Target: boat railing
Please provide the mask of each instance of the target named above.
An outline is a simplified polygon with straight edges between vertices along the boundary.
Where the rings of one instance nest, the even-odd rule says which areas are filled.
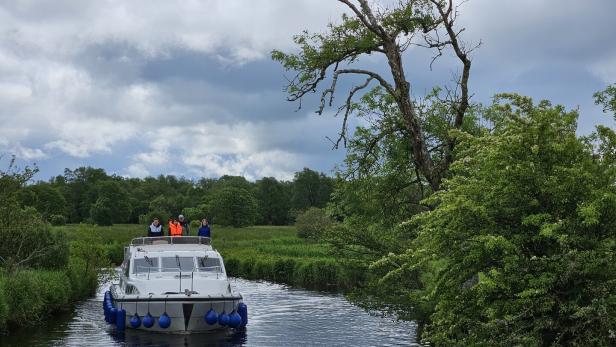
[[[159,269],[158,267],[141,266],[134,267],[134,274],[145,274],[149,272],[153,272],[157,273],[161,272],[165,273],[178,272],[182,272],[186,273],[191,271],[203,273],[204,272],[210,273],[211,272],[222,272],[222,267],[218,266],[200,267],[192,269],[187,269],[183,270],[178,267],[163,267]]]
[[[211,245],[211,238],[207,237],[195,236],[176,236],[178,237],[170,236],[163,236],[159,237],[144,237],[136,238],[131,241],[131,246],[150,245],[180,244],[190,244],[207,245]]]

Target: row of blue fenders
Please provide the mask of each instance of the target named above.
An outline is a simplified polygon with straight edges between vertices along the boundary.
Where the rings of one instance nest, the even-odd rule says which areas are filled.
[[[239,328],[244,327],[248,324],[247,309],[246,304],[239,302],[238,307],[228,314],[224,311],[219,314],[212,308],[205,314],[204,319],[208,325],[213,325],[218,324],[222,326],[228,326],[232,328]],[[125,330],[126,310],[122,308],[116,308],[113,303],[110,291],[105,291],[103,303],[105,321],[109,324],[115,324],[117,330]],[[136,311],[129,321],[129,325],[136,330],[142,325],[146,328],[150,328],[154,326],[155,322],[155,318],[148,312],[142,319]],[[159,328],[166,329],[171,325],[171,319],[165,311],[158,319]]]

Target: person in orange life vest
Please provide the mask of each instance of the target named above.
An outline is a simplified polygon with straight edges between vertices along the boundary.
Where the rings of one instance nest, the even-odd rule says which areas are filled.
[[[170,218],[169,223],[169,236],[173,236],[177,237],[178,236],[182,236],[182,228],[180,224],[177,220],[171,220]]]

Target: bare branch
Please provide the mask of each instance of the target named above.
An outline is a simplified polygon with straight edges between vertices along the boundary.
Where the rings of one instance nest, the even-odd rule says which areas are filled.
[[[345,105],[341,106],[336,114],[336,116],[343,110],[345,111],[344,114],[343,122],[339,136],[334,146],[334,150],[338,148],[341,140],[346,148],[347,143],[347,137],[346,139],[348,118],[352,110],[352,99],[355,94],[359,91],[367,87],[374,78],[372,77],[368,77],[363,84],[355,86],[349,93],[346,100]]]

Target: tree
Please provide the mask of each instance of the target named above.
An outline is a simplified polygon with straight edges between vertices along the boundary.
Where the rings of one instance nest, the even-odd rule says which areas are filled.
[[[486,116],[494,122],[494,129],[479,136],[460,134],[457,158],[451,168],[452,177],[444,183],[444,188],[426,201],[433,209],[418,215],[404,227],[417,236],[405,253],[384,258],[374,266],[390,269],[380,284],[393,290],[400,289],[399,283],[419,268],[423,273],[419,280],[422,287],[402,289],[414,311],[425,309],[423,339],[437,346],[493,345],[498,346],[526,345],[541,346],[564,345],[613,345],[616,322],[616,288],[613,284],[616,272],[616,186],[615,156],[616,134],[607,128],[588,137],[576,137],[577,114],[543,101],[534,105],[531,99],[515,95],[499,95],[495,105],[486,111]]]
[[[321,173],[305,168],[300,172],[295,173],[292,189],[292,206],[296,209],[301,211],[311,207],[325,207],[325,204],[329,201],[333,188],[333,180]]]
[[[463,30],[456,27],[458,11],[452,0],[409,0],[401,2],[391,9],[371,7],[368,0],[338,0],[350,10],[351,16],[344,14],[340,24],[330,24],[326,33],[320,34],[305,33],[293,37],[301,52],[289,55],[279,51],[272,51],[272,58],[282,63],[285,70],[297,72],[287,87],[290,101],[300,101],[307,94],[316,92],[330,74],[331,83],[321,90],[321,99],[317,113],[322,114],[327,106],[331,107],[338,87],[338,79],[344,76],[363,77],[363,81],[350,89],[344,102],[335,114],[344,114],[339,138],[334,143],[335,148],[342,142],[346,144],[348,118],[357,107],[354,96],[375,83],[379,91],[395,101],[400,121],[404,127],[406,139],[412,149],[409,161],[413,162],[435,192],[440,188],[441,181],[453,158],[453,150],[457,141],[451,135],[442,143],[432,143],[422,129],[421,115],[411,94],[412,86],[405,73],[403,55],[410,46],[422,46],[435,51],[432,63],[448,48],[452,49],[462,68],[462,73],[457,80],[456,87],[447,92],[448,116],[447,121],[450,129],[460,129],[470,104],[468,85],[471,66],[470,53],[476,46],[467,46],[459,39]],[[374,71],[355,67],[360,61],[362,56],[377,54],[385,58],[389,67],[389,79]],[[434,149],[440,149],[440,153],[432,154]]]
[[[66,201],[63,195],[55,188],[48,184],[42,183],[25,187],[20,192],[20,199],[24,206],[32,206],[42,215],[44,219],[48,219],[52,215],[66,215]]]
[[[212,215],[211,219],[213,223],[224,225],[228,225],[236,227],[243,227],[253,225],[257,216],[257,202],[252,193],[246,189],[235,187],[225,187],[215,192],[210,206]]]
[[[18,198],[20,192],[37,171],[37,168],[27,167],[23,169],[16,167],[13,156],[6,171],[0,170],[0,264],[6,271],[11,272],[23,267],[38,267],[58,269],[64,267],[68,260],[68,244],[62,233],[51,233],[47,224],[33,207],[21,208]]]
[[[95,224],[102,226],[108,226],[113,224],[113,202],[105,197],[101,197],[91,206],[90,211],[90,217]]]
[[[131,208],[128,194],[121,185],[120,182],[113,180],[103,180],[105,181],[100,181],[95,184],[94,188],[96,192],[97,202],[101,199],[105,199],[111,203],[109,207],[111,214],[111,223],[126,223],[128,220],[131,213]]]
[[[599,105],[599,104],[603,106],[603,112],[610,112],[614,113],[615,118],[616,116],[616,83],[609,86],[604,90],[594,94],[595,99],[595,103]]]
[[[282,225],[287,224],[289,215],[290,203],[290,195],[287,186],[272,177],[264,177],[264,178],[256,182],[256,194],[259,210],[259,223],[267,225]]]

